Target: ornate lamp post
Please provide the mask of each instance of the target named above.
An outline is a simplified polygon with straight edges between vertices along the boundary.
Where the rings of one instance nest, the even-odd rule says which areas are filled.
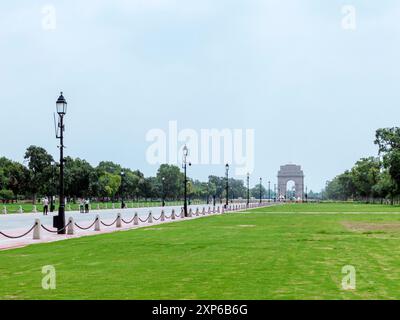
[[[53,217],[53,226],[57,228],[59,234],[66,234],[65,225],[65,206],[64,183],[64,162],[65,162],[63,150],[65,146],[64,145],[64,132],[65,128],[64,123],[64,117],[67,112],[67,103],[63,95],[62,91],[56,103],[56,107],[57,113],[59,117],[58,128],[56,135],[56,138],[60,140],[60,147],[59,145],[60,153],[60,165],[59,188],[60,193],[59,196],[59,203],[58,216]]]
[[[305,202],[308,202],[308,187],[306,186],[305,198]]]
[[[249,182],[250,178],[250,174],[248,172],[247,174],[247,207],[249,206],[250,196]]]
[[[270,185],[270,181],[268,181],[268,201],[272,200],[271,199],[271,192]]]
[[[124,197],[124,184],[125,172],[123,171],[122,170],[120,174],[121,178],[121,209],[124,209],[125,208]]]
[[[189,151],[186,145],[185,145],[183,149],[183,166],[182,164],[184,171],[184,216],[186,217],[188,216],[187,197],[187,165],[191,166],[191,162],[187,162],[187,158]]]
[[[262,179],[260,176],[260,181],[259,196],[259,202],[261,205],[262,201]]]
[[[162,179],[162,207],[166,206],[165,205],[165,177],[162,177],[161,181]]]
[[[227,208],[229,204],[229,166],[228,162],[225,166],[226,172],[226,201],[225,208]]]

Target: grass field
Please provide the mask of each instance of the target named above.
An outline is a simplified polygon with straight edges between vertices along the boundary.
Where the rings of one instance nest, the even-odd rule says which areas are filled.
[[[400,299],[400,208],[390,206],[346,204],[294,204],[252,210],[245,213],[235,213],[167,224],[135,230],[82,238],[0,252],[0,298],[5,299]],[[45,265],[54,265],[57,273],[57,289],[46,291],[41,288],[41,268]],[[342,275],[341,270],[346,264],[356,267],[356,289],[348,292],[341,289]]]

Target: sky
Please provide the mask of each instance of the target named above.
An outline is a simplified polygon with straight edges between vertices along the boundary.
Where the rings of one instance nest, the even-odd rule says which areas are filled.
[[[200,134],[202,130],[211,129],[254,133],[248,143],[232,141],[234,157],[238,142],[251,161],[251,183],[255,185],[260,177],[274,185],[280,165],[291,163],[302,165],[308,190],[319,191],[329,179],[349,168],[360,158],[377,155],[374,136],[376,128],[397,126],[400,115],[399,101],[400,5],[398,1],[239,0],[107,0],[31,1],[0,2],[0,155],[22,162],[25,149],[32,144],[44,147],[56,158],[58,151],[54,134],[53,115],[59,92],[63,91],[69,105],[66,120],[66,155],[87,159],[93,166],[105,159],[133,169],[139,169],[147,175],[155,175],[158,165],[149,159],[149,149],[154,143],[148,139],[152,132],[165,132],[166,141],[171,142],[170,124],[175,122],[178,132]],[[188,173],[193,178],[205,180],[209,174],[224,175],[224,162],[230,162],[232,176],[244,179],[243,170],[235,170],[241,164],[221,158],[220,162],[194,163]],[[183,141],[177,141],[178,160]],[[193,156],[196,146],[188,142]],[[350,15],[345,6],[353,8]],[[253,143],[255,148],[246,148]]]

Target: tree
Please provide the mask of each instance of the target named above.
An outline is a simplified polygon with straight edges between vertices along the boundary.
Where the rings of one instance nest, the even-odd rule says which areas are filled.
[[[173,165],[166,164],[162,164],[159,168],[157,172],[156,179],[156,183],[159,189],[159,194],[161,195],[163,188],[166,198],[177,199],[182,196],[183,192],[184,184],[184,175],[177,166]]]
[[[10,160],[3,157],[4,158],[0,158],[0,190],[11,190],[15,198],[19,195],[25,194],[29,183],[29,170],[24,166],[18,162],[14,162]],[[7,193],[9,197],[10,193]]]
[[[389,198],[391,199],[391,202],[393,202],[393,198],[396,193],[396,186],[389,173],[386,169],[385,171],[384,171],[380,174],[378,182],[373,186],[373,191],[376,196],[382,199]]]
[[[355,166],[351,169],[352,180],[355,187],[355,191],[357,195],[365,198],[374,196],[373,191],[373,186],[378,182],[379,178],[381,164],[379,159],[374,157],[367,158],[363,158],[356,162]]]
[[[13,199],[14,197],[14,195],[12,191],[10,190],[4,189],[0,189],[0,199],[3,203],[6,202],[7,202]]]
[[[121,177],[120,175],[112,174],[108,172],[103,172],[99,177],[99,193],[101,196],[109,198],[114,199],[115,195],[120,187],[121,183]]]
[[[90,189],[91,175],[94,168],[86,161],[78,158],[74,159],[67,156],[65,164],[65,194],[71,197],[87,197],[91,194]]]
[[[120,188],[119,193],[121,197],[122,195],[124,198],[129,197],[135,198],[134,197],[137,193],[138,188],[139,184],[140,178],[137,174],[129,169],[123,169],[124,175],[122,179]]]
[[[26,151],[24,159],[28,161],[28,167],[30,171],[30,177],[29,188],[32,193],[33,197],[33,202],[35,205],[36,199],[36,195],[40,192],[44,193],[46,189],[46,186],[49,182],[51,178],[50,174],[51,170],[49,170],[53,161],[53,157],[43,148],[35,146],[30,146]]]
[[[209,175],[209,184],[213,187],[214,195],[213,193],[214,202],[216,198],[219,198],[220,201],[222,201],[223,193],[224,195],[225,185],[225,178],[223,178],[216,176],[211,175],[210,177]]]
[[[251,190],[250,188],[250,193],[251,197],[258,199],[260,198],[260,184],[256,184]],[[262,198],[266,198],[267,196],[267,192],[266,188],[262,185],[261,186],[261,196]]]
[[[375,144],[378,145],[379,150],[379,154],[382,155],[383,161],[383,165],[389,174],[393,182],[393,189],[392,196],[399,193],[400,189],[400,127],[393,127],[391,128],[381,128],[376,131],[376,135]]]

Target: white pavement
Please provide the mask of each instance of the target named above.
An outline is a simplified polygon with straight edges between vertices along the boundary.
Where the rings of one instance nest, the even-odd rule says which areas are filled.
[[[198,218],[222,212],[222,206],[220,205],[215,207],[215,212],[213,212],[213,207],[205,204],[203,205],[192,205],[187,207],[193,211],[193,217],[184,219],[177,217],[173,221],[170,217],[173,209],[176,215],[180,215],[182,207],[178,206],[160,207],[154,207],[126,209],[94,210],[87,214],[76,212],[66,212],[66,224],[68,221],[69,217],[73,217],[75,223],[83,227],[89,227],[95,220],[98,214],[103,224],[110,224],[115,221],[119,212],[123,220],[130,223],[126,223],[122,222],[122,228],[117,228],[115,223],[111,226],[100,225],[101,231],[94,231],[94,226],[88,230],[81,230],[74,226],[74,235],[59,235],[56,233],[49,232],[40,227],[41,236],[40,240],[33,240],[32,232],[23,237],[16,239],[9,239],[0,233],[0,250],[22,247],[30,244],[56,241],[96,234],[115,232],[121,230],[126,230],[165,223],[175,222]],[[36,219],[40,219],[41,224],[50,230],[55,230],[52,226],[52,218],[56,213],[46,216],[39,213],[26,213],[24,214],[18,214],[0,215],[0,230],[6,234],[12,236],[18,236],[28,231],[34,224]],[[139,221],[139,225],[134,225],[133,218],[136,212],[141,220],[145,220],[152,211],[153,223],[143,222]],[[230,211],[237,210],[246,210],[245,204],[235,204]],[[161,217],[162,209],[167,217],[164,222],[153,219]],[[199,216],[195,216],[197,208],[199,211]],[[259,204],[252,204],[251,207],[257,207]],[[206,211],[203,215],[203,207]],[[267,206],[272,204],[263,204]]]

